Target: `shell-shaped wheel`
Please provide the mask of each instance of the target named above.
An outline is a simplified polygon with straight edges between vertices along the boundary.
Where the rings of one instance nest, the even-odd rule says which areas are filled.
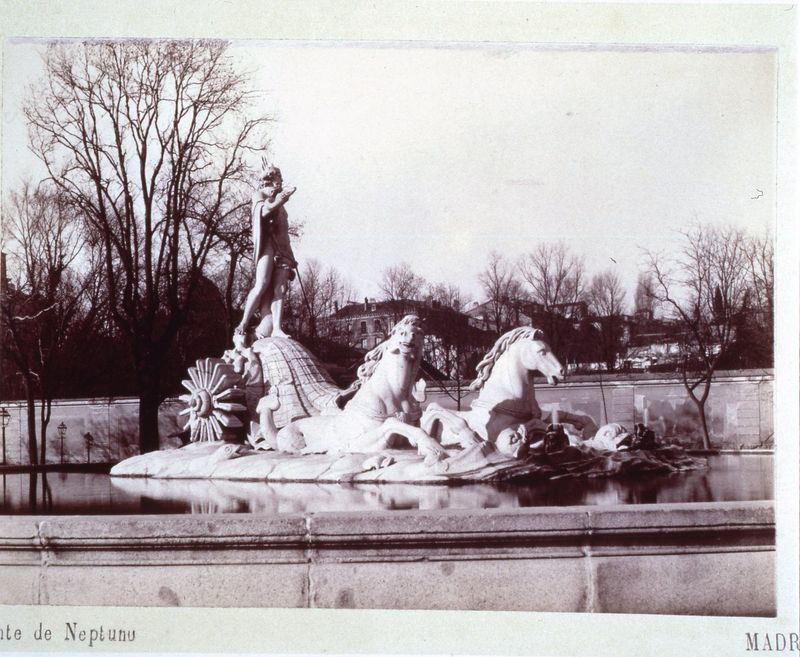
[[[236,438],[243,425],[241,417],[246,411],[244,391],[241,386],[242,380],[241,376],[235,372],[232,365],[216,358],[205,358],[197,361],[195,366],[188,368],[189,379],[181,382],[189,392],[179,397],[188,406],[179,414],[188,416],[188,420],[184,427],[190,429],[190,441],[195,442],[209,442]]]

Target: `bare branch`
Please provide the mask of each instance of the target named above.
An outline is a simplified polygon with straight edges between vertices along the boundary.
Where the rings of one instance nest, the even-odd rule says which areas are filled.
[[[119,329],[129,338],[143,392],[157,399],[150,391],[158,386],[161,363],[188,315],[190,301],[232,215],[250,195],[245,186],[251,175],[242,156],[265,142],[262,131],[268,119],[246,117],[252,96],[246,78],[235,70],[224,43],[216,41],[158,41],[130,40],[122,42],[100,41],[51,45],[44,56],[45,76],[30,93],[25,109],[29,124],[31,147],[48,169],[52,181],[80,214],[89,234],[91,247],[101,252],[110,313]]]

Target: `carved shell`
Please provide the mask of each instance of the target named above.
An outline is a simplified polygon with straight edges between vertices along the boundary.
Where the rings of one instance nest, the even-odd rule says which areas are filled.
[[[183,386],[190,392],[179,397],[188,405],[180,414],[189,416],[185,428],[190,428],[190,438],[192,442],[208,442],[236,438],[236,430],[244,426],[239,415],[247,411],[244,402],[244,392],[240,386],[241,376],[235,372],[232,365],[215,358],[205,358],[197,361],[195,366],[188,369],[189,380],[182,381]]]
[[[261,360],[265,383],[277,389],[280,405],[274,416],[275,425],[279,428],[286,426],[291,420],[317,415],[335,405],[335,399],[341,392],[319,361],[303,346],[291,339],[272,337],[259,340],[253,344],[253,349]]]

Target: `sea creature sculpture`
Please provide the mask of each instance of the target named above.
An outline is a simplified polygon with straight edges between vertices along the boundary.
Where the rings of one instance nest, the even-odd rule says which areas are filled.
[[[415,395],[419,390],[417,379],[422,358],[423,334],[421,321],[416,315],[407,315],[395,325],[387,339],[367,354],[364,362],[358,371],[358,381],[341,396],[345,405],[340,413],[332,415],[320,415],[292,421],[278,432],[276,442],[279,450],[292,453],[326,453],[345,452],[374,454],[395,446],[401,446],[404,439],[431,463],[446,457],[446,451],[429,435],[416,426],[421,414],[419,402]],[[387,464],[384,459],[372,465],[381,467]]]
[[[257,340],[253,346],[253,350],[260,360],[264,379],[265,395],[269,397],[278,397],[268,405],[275,405],[273,421],[278,428],[288,425],[293,420],[327,412],[339,412],[334,403],[341,392],[324,367],[314,355],[299,343],[289,338],[280,338],[274,337]]]
[[[428,434],[439,439],[443,446],[458,445],[464,448],[483,442],[493,443],[500,453],[517,458],[525,456],[534,434],[542,437],[548,427],[542,412],[536,400],[532,377],[534,371],[540,371],[551,385],[557,385],[565,376],[564,367],[550,349],[541,330],[530,327],[518,327],[502,335],[477,367],[477,376],[469,388],[479,391],[479,397],[472,402],[470,410],[460,412],[446,409],[435,403],[429,404],[421,419],[421,428]],[[581,416],[561,412],[562,421],[582,424]]]
[[[250,347],[245,346],[242,339],[235,336],[233,349],[227,350],[223,356],[241,376],[249,414],[248,442],[257,449],[276,449],[276,431],[293,420],[323,413],[331,413],[341,411],[335,404],[341,392],[318,359],[301,344],[289,338],[274,337],[259,339]]]
[[[592,438],[579,443],[596,449],[610,451],[641,450],[657,450],[659,446],[654,432],[641,423],[636,424],[633,432],[629,431],[626,427],[618,423],[610,423],[600,427]]]

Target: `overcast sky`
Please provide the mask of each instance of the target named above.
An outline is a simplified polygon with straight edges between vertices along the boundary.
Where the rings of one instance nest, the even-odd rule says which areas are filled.
[[[695,221],[737,224],[759,232],[772,224],[774,212],[775,60],[768,52],[578,51],[516,47],[466,47],[356,46],[237,42],[230,51],[253,76],[253,86],[263,92],[257,109],[275,117],[269,155],[282,170],[285,182],[299,188],[287,206],[290,216],[305,222],[304,234],[294,249],[300,262],[311,257],[336,266],[362,295],[377,295],[381,269],[404,259],[427,280],[458,284],[474,297],[480,296],[477,276],[492,249],[516,258],[542,241],[564,240],[585,257],[589,273],[614,267],[628,290],[633,288],[641,258],[639,248],[674,248],[676,232]],[[19,108],[24,86],[42,71],[32,43],[6,42],[3,76],[3,184],[7,190],[35,168],[26,150],[26,132]]]

